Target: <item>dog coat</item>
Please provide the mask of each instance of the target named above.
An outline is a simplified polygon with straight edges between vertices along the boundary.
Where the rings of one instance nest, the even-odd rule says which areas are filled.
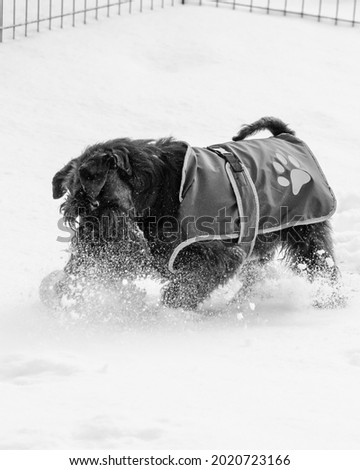
[[[314,155],[304,142],[290,134],[281,134],[275,137],[224,143],[206,148],[188,147],[184,160],[181,185],[179,194],[180,206],[178,217],[179,232],[169,262],[169,270],[175,272],[174,264],[180,251],[193,243],[212,240],[220,240],[226,243],[237,244],[242,251],[243,262],[251,256],[257,235],[264,234],[298,225],[310,224],[324,221],[332,216],[336,208],[336,199]]]

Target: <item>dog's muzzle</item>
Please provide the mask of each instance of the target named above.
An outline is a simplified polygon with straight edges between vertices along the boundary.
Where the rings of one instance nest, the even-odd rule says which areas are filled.
[[[100,204],[98,200],[94,199],[89,199],[89,205],[91,210],[94,210],[98,208]]]

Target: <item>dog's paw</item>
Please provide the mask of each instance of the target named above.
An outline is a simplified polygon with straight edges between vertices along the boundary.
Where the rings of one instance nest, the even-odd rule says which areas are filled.
[[[292,192],[295,196],[298,195],[302,187],[310,182],[312,178],[306,170],[302,168],[300,162],[294,157],[290,155],[286,155],[280,152],[276,152],[275,156],[277,160],[273,162],[273,167],[277,175],[277,181],[279,185],[283,187],[288,187],[290,184]]]

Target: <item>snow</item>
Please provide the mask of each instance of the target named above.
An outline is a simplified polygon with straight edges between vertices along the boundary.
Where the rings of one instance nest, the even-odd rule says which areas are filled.
[[[201,449],[230,448],[359,449],[360,325],[360,245],[359,138],[360,96],[357,60],[360,53],[358,30],[294,18],[243,12],[209,6],[177,6],[90,22],[87,26],[30,34],[30,38],[5,42],[0,48],[1,190],[2,229],[1,234],[0,369],[0,448],[5,449]],[[64,234],[58,226],[60,202],[51,200],[51,178],[56,171],[89,144],[114,137],[160,137],[168,134],[200,146],[229,140],[242,125],[265,115],[276,115],[290,124],[317,155],[338,199],[338,210],[333,220],[336,253],[348,299],[346,308],[313,309],[312,302],[324,287],[310,285],[302,278],[291,277],[279,261],[273,264],[258,283],[247,306],[226,305],[240,286],[237,280],[215,293],[202,312],[185,312],[158,307],[159,285],[152,281],[144,281],[146,309],[139,308],[143,299],[130,299],[116,318],[100,318],[90,311],[88,317],[55,316],[40,302],[37,292],[41,281],[49,272],[63,267],[67,259],[66,244],[55,240]]]

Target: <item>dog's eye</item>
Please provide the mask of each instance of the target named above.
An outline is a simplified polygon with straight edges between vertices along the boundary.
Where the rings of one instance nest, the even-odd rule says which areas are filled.
[[[125,172],[118,171],[118,182],[120,185],[123,184],[128,187],[132,190],[134,189],[134,182],[130,176]]]
[[[121,169],[117,169],[118,174],[121,178],[122,179],[128,179],[128,176],[126,172],[125,171]]]
[[[84,168],[80,170],[80,177],[85,180],[92,181],[99,179],[100,179],[101,176],[100,175],[96,173],[92,173],[88,170]]]

